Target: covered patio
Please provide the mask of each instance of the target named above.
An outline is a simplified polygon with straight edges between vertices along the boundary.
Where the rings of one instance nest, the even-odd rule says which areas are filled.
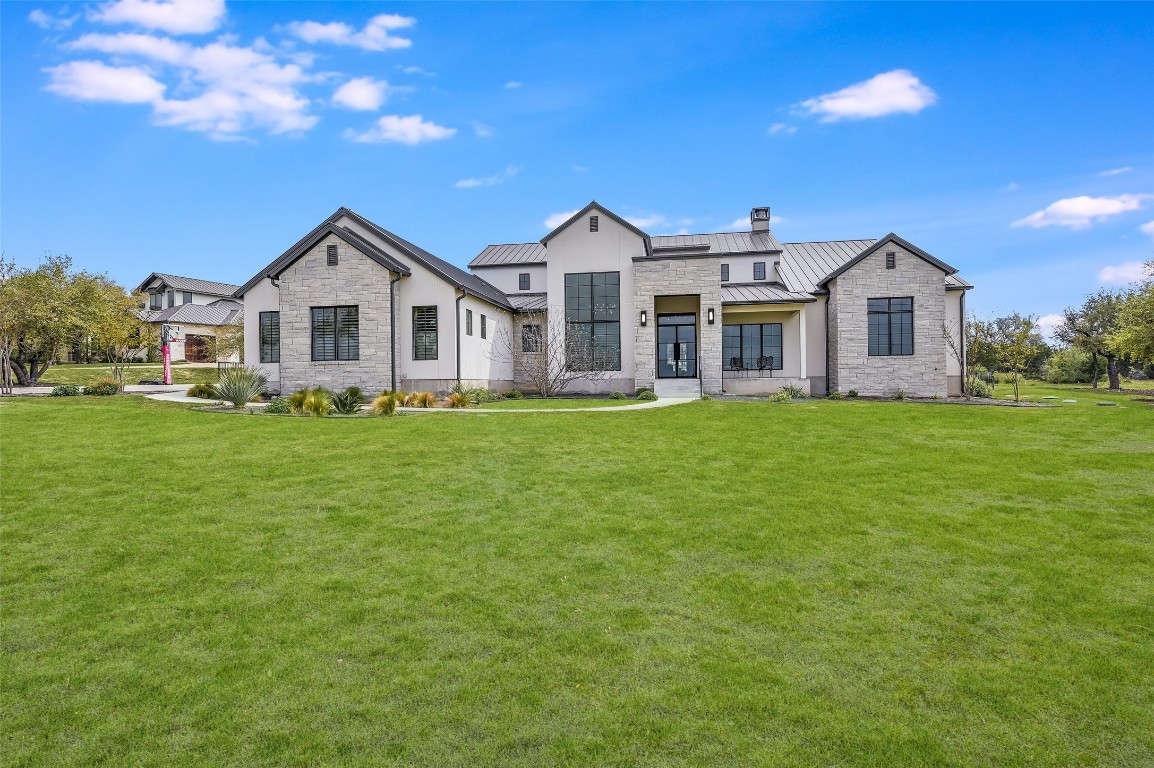
[[[818,300],[808,293],[791,292],[779,284],[743,284],[722,286],[722,390],[729,394],[770,394],[788,383],[810,391],[808,349],[810,342],[807,331],[807,308]]]

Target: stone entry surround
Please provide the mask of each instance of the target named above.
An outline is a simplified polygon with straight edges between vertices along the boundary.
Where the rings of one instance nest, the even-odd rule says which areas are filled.
[[[656,296],[699,296],[697,340],[700,363],[701,391],[707,394],[720,394],[722,390],[721,368],[722,342],[720,271],[721,257],[634,259],[634,311],[639,314],[632,318],[622,318],[622,325],[632,325],[635,333],[635,386],[653,389],[655,381],[656,359]],[[640,311],[646,311],[648,319],[645,328],[640,325]],[[708,311],[714,309],[715,319],[712,325],[708,323]]]

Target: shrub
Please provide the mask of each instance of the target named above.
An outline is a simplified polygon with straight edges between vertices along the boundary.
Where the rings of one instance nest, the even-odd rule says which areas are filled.
[[[645,388],[637,388],[635,394],[635,399],[641,399],[642,393],[648,392],[652,392],[652,390]]]
[[[768,401],[775,403],[790,403],[793,399],[788,391],[784,387],[782,390],[768,397]]]
[[[907,398],[907,392],[903,389],[899,388],[895,389],[892,395],[892,399],[897,400],[903,400]]]
[[[471,403],[469,396],[462,392],[452,392],[445,398],[445,405],[450,408],[463,408],[468,407]]]
[[[626,395],[622,392],[616,391],[609,394],[609,399],[616,400],[622,400],[626,399]]]
[[[782,386],[779,392],[787,394],[790,399],[804,399],[807,397],[807,393],[799,386],[792,384],[787,384]]]
[[[465,400],[466,404],[475,403],[479,401],[479,392],[478,388],[467,385],[462,382],[457,381],[450,387],[449,392],[450,395],[456,394]]]
[[[60,385],[53,388],[50,395],[56,397],[60,397],[77,396],[81,394],[81,388],[75,385],[65,384],[67,385]]]
[[[504,394],[504,397],[508,399],[520,399],[524,397],[523,393],[519,390],[515,389],[511,389]]]
[[[120,393],[121,386],[115,379],[109,378],[102,378],[90,385],[83,387],[82,392],[85,395],[102,396],[108,396]]]
[[[350,386],[340,393],[332,396],[334,410],[338,413],[347,415],[357,413],[365,400],[362,390],[358,387],[354,386]]]
[[[987,398],[994,398],[994,391],[992,386],[981,379],[977,378],[970,378],[967,382],[967,393],[970,397]]]
[[[840,391],[834,390],[829,393],[828,399],[833,400],[839,400],[843,399],[843,395]]]
[[[435,406],[437,401],[436,395],[431,392],[413,392],[406,397],[404,403],[405,407],[422,408],[430,408]]]
[[[314,416],[328,416],[334,411],[334,398],[330,391],[322,387],[314,387],[298,390],[289,397],[290,410],[294,413],[306,414]]]
[[[212,386],[206,383],[197,383],[190,387],[186,394],[190,397],[206,399],[217,399],[216,392]]]
[[[642,388],[637,390],[636,399],[640,401],[656,401],[658,398],[654,392],[648,389]]]
[[[274,397],[269,402],[264,411],[266,414],[285,415],[290,414],[292,410],[288,399],[281,397]]]
[[[403,403],[404,395],[398,392],[386,392],[377,396],[373,401],[371,405],[372,412],[377,415],[387,416],[391,416],[395,414],[399,403]]]
[[[1043,369],[1043,376],[1046,381],[1053,383],[1091,383],[1093,374],[1093,366],[1091,354],[1072,348],[1058,350],[1048,359]],[[1105,366],[1100,364],[1100,370]]]
[[[243,408],[245,404],[256,400],[265,389],[268,381],[259,368],[252,367],[228,368],[221,373],[213,388],[217,397],[232,404],[234,408]]]
[[[850,389],[848,392],[848,397],[853,398],[855,398],[859,396],[858,390],[854,389]]]
[[[474,402],[480,404],[499,400],[501,396],[497,393],[483,387],[481,388],[477,388],[474,393]]]

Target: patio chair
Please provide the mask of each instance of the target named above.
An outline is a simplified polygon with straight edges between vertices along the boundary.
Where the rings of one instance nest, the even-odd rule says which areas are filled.
[[[744,372],[744,368],[743,359],[739,356],[734,356],[729,359],[731,370],[739,374]]]
[[[771,356],[760,356],[757,363],[758,367],[759,375],[762,375],[767,369],[769,372],[769,377],[772,378],[772,373],[774,365],[774,358]]]

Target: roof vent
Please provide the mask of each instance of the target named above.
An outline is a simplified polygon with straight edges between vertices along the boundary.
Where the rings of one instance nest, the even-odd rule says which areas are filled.
[[[750,218],[751,222],[751,230],[755,232],[762,231],[769,231],[770,227],[770,207],[756,207],[751,210]]]

